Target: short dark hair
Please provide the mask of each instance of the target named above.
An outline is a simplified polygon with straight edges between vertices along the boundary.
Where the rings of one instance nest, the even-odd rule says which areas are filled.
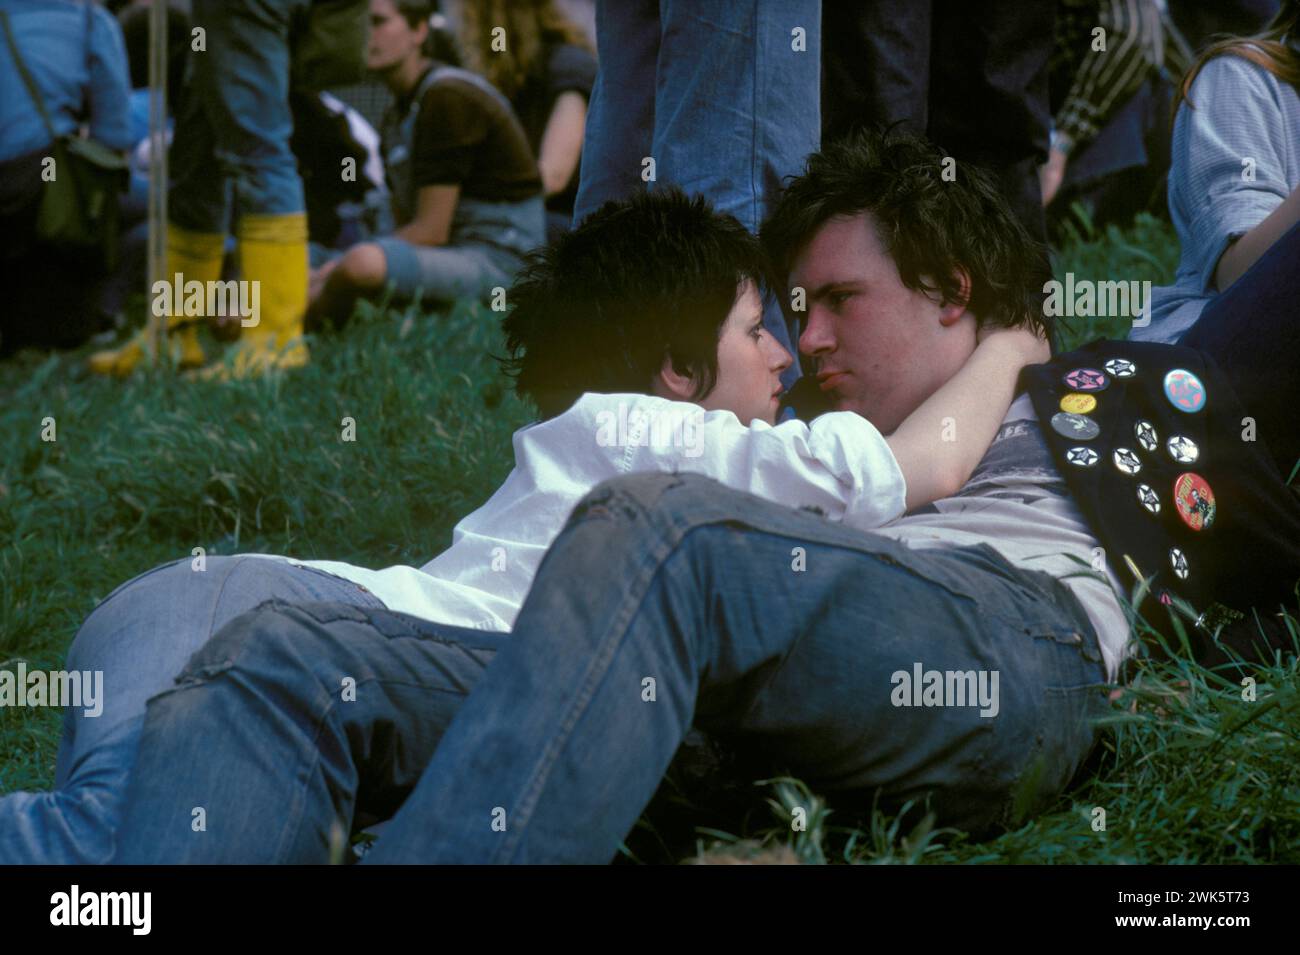
[[[417,28],[421,22],[427,23],[437,10],[438,4],[433,0],[392,0],[396,10],[407,22],[412,29]]]
[[[863,130],[827,146],[809,157],[804,174],[790,180],[760,234],[774,270],[773,287],[786,288],[792,262],[830,218],[870,213],[881,243],[895,261],[904,286],[947,302],[960,301],[960,285],[953,272],[960,266],[972,279],[967,305],[981,323],[1050,330],[1041,306],[1043,284],[1052,277],[1046,246],[1033,238],[1013,213],[989,174],[967,162],[946,165],[943,150],[915,135],[896,127],[890,131]],[[956,171],[953,182],[942,178],[945,167]]]
[[[532,398],[547,419],[564,411],[585,392],[647,393],[666,356],[678,372],[696,377],[695,401],[712,392],[717,376],[717,348],[722,326],[747,279],[761,286],[766,266],[759,241],[732,216],[717,212],[703,197],[689,197],[678,188],[667,188],[604,204],[571,232],[531,254],[506,297],[512,308],[503,323],[510,358],[502,360],[518,394]]]

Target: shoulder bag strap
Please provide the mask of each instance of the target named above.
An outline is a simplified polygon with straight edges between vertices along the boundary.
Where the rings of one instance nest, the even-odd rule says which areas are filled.
[[[18,50],[6,11],[0,10],[0,22],[2,22],[8,46],[17,68],[29,93],[34,101],[40,114],[41,118],[52,141],[57,141],[57,136],[46,110],[45,105],[38,88]]]

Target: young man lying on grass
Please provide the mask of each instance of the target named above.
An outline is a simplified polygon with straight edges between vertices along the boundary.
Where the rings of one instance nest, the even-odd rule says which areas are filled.
[[[763,328],[759,293],[765,263],[758,241],[731,217],[714,213],[704,201],[667,190],[607,205],[534,259],[510,292],[513,310],[504,322],[518,389],[536,400],[544,418],[514,435],[515,468],[490,500],[456,526],[452,547],[426,565],[374,571],[331,561],[294,562],[261,554],[210,558],[205,572],[192,572],[188,559],[157,568],[116,590],[86,619],[69,654],[69,669],[104,670],[108,696],[102,716],[91,720],[70,709],[54,792],[0,796],[0,863],[107,861],[114,849],[114,835],[148,697],[166,690],[192,654],[229,620],[271,598],[287,603],[336,602],[361,613],[380,608],[434,623],[484,631],[445,671],[462,689],[510,629],[545,553],[582,496],[605,479],[637,471],[694,472],[768,500],[817,509],[829,519],[859,529],[872,528],[960,488],[983,455],[1008,408],[1019,368],[1046,355],[1046,344],[1029,330],[991,327],[962,369],[886,435],[851,410],[776,424],[781,374],[792,358]],[[237,836],[230,846],[242,855],[246,847]]]

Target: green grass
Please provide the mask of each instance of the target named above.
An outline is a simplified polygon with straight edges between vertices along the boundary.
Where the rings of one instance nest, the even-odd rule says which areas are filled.
[[[466,303],[443,314],[365,307],[345,330],[315,341],[312,365],[279,381],[195,385],[161,369],[126,382],[95,380],[79,372],[85,351],[51,355],[28,352],[0,365],[0,664],[22,657],[35,667],[58,668],[81,621],[118,583],[202,546],[209,555],[256,551],[345,560],[373,567],[422,563],[449,545],[452,525],[492,493],[511,467],[510,435],[533,415],[505,386],[489,353],[501,349],[496,313]],[[673,862],[717,843],[741,853],[784,844],[802,861],[907,862],[1300,862],[1300,764],[1295,759],[1300,723],[1295,664],[1289,661],[1261,674],[1257,703],[1242,703],[1240,688],[1193,666],[1141,663],[1136,681],[1116,704],[1102,747],[1083,780],[1046,813],[999,837],[981,841],[934,827],[923,812],[857,819],[818,798],[795,779],[738,784],[724,803],[699,806],[666,785],[628,844],[628,859]],[[1176,265],[1177,243],[1167,224],[1141,217],[1130,229],[1097,235],[1084,224],[1065,243],[1056,268],[1080,278],[1168,281]],[[61,724],[59,711],[0,708],[0,792],[51,786]],[[1113,320],[1076,320],[1066,345],[1124,332]],[[807,809],[807,831],[791,832],[790,809]],[[41,441],[42,421],[53,417],[58,440]],[[1106,831],[1093,831],[1092,808],[1106,809]],[[355,420],[356,441],[341,440],[345,415]]]

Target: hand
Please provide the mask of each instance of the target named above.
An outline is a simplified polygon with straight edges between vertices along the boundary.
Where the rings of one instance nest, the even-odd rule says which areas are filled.
[[[1040,187],[1042,196],[1042,204],[1045,209],[1050,204],[1057,194],[1062,184],[1069,156],[1058,148],[1052,148],[1049,153],[1049,160],[1039,168]]]
[[[308,299],[309,303],[314,303],[319,297],[324,287],[325,282],[341,260],[341,256],[337,256],[310,273],[309,280]]]

